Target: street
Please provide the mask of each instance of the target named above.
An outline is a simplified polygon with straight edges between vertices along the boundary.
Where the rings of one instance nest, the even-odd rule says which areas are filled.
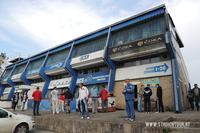
[[[30,133],[56,133],[51,131],[39,129],[35,129]]]

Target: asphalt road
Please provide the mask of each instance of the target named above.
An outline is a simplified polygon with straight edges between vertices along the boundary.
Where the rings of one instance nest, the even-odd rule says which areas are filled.
[[[54,133],[56,132],[45,130],[39,129],[35,129],[31,132],[29,133]]]

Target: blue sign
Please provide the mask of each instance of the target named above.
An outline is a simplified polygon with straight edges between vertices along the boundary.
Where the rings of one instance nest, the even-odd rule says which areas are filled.
[[[162,72],[166,72],[168,69],[169,68],[167,64],[165,63],[162,65],[155,66],[149,67],[147,67],[144,72],[144,74],[153,73]]]
[[[48,70],[46,71],[51,70],[63,67],[64,66],[64,62],[58,62],[60,63],[53,64],[45,67],[45,70]]]
[[[93,73],[89,74],[79,75],[77,80],[77,84],[79,83],[83,83],[87,85],[90,84],[104,83],[108,82],[109,76],[109,71],[103,71],[105,72],[101,72]]]

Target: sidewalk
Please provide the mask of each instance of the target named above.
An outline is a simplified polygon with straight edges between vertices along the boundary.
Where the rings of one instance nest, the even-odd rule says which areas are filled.
[[[88,133],[91,132],[99,132],[103,133],[107,131],[112,132],[125,132],[126,128],[128,131],[139,130],[138,132],[145,130],[149,131],[150,133],[151,128],[145,128],[145,122],[172,122],[176,121],[181,122],[191,122],[191,126],[187,129],[183,129],[187,131],[187,130],[191,131],[190,133],[194,130],[195,131],[200,132],[200,112],[192,111],[187,111],[180,114],[175,114],[174,112],[156,113],[152,113],[148,114],[144,113],[140,113],[136,112],[136,121],[133,122],[125,121],[126,115],[125,111],[119,111],[115,112],[105,113],[90,114],[92,119],[88,120],[81,120],[79,114],[79,112],[68,114],[63,113],[55,115],[50,114],[50,112],[46,112],[42,111],[40,116],[38,116],[34,117],[34,118],[36,122],[36,127],[44,129],[48,129],[53,130],[57,132],[64,132],[71,133],[69,132],[75,133],[79,132],[81,133],[83,131]],[[28,111],[17,111],[17,112],[29,115],[33,115],[31,110]],[[99,129],[99,125],[101,128],[103,129]]]

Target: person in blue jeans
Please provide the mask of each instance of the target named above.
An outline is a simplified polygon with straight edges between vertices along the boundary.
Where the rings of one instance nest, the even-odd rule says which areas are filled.
[[[80,83],[79,86],[79,97],[78,98],[80,105],[81,119],[88,118],[86,119],[90,119],[88,109],[88,105],[87,101],[88,101],[89,92],[87,88],[88,87],[83,86],[83,83]]]
[[[91,96],[92,100],[92,113],[97,113],[97,105],[99,93],[98,92],[98,87],[94,86],[93,86],[90,91]]]
[[[127,111],[128,119],[126,120],[133,121],[135,120],[134,103],[134,95],[135,97],[134,92],[135,88],[133,84],[131,84],[129,79],[126,79],[125,82],[125,87],[123,91],[124,97],[125,95],[126,109],[126,113]]]

